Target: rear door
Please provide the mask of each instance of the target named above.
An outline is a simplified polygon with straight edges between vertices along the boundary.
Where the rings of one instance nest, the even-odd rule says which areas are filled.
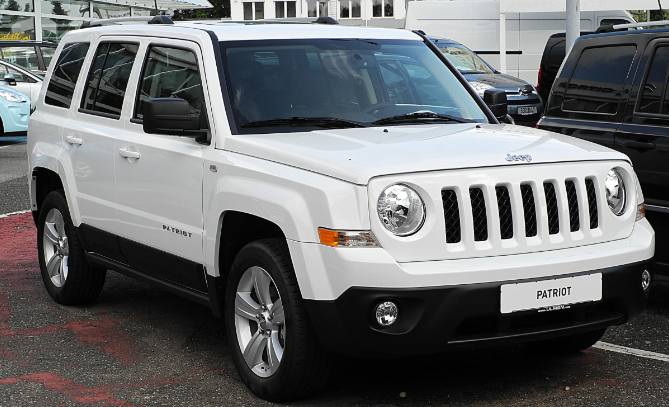
[[[127,108],[126,130],[118,134],[115,148],[116,190],[118,206],[119,232],[123,253],[132,268],[201,292],[207,292],[203,267],[203,219],[202,184],[204,155],[214,147],[200,144],[194,138],[144,133],[143,128],[143,102],[152,98],[179,98],[189,101],[191,114],[198,115],[205,104],[206,80],[202,73],[202,55],[198,44],[189,41],[143,38],[142,43],[143,55],[140,69],[129,85],[136,98]]]

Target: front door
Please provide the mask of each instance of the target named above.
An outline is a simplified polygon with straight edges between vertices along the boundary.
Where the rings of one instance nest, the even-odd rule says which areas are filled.
[[[143,102],[152,98],[178,98],[187,100],[191,107],[191,114],[199,114],[205,100],[201,70],[201,53],[197,44],[186,41],[171,40],[167,46],[164,41],[153,43],[147,40],[142,68],[138,80],[129,84],[137,89],[137,97],[130,112],[131,116],[124,131],[117,137],[115,160],[119,228],[122,250],[132,268],[195,290],[207,292],[203,265],[203,206],[202,199],[203,157],[213,147],[199,144],[193,138],[143,133]]]

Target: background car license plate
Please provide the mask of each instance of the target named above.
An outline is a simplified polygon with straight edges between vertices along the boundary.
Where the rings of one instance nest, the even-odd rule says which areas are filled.
[[[501,313],[508,313],[519,311],[537,309],[559,305],[563,305],[595,301],[602,300],[602,273],[594,273],[588,275],[557,279],[504,285],[501,286]]]
[[[532,106],[530,107],[518,107],[518,114],[521,115],[527,115],[536,114],[537,112],[537,108],[536,106]]]

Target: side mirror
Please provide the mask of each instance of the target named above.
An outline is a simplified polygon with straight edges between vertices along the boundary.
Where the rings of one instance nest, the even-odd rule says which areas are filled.
[[[3,81],[7,83],[10,86],[16,86],[17,84],[14,74],[10,73],[6,73],[4,76]]]
[[[190,115],[190,108],[189,104],[186,100],[174,98],[157,98],[145,101],[143,105],[143,130],[147,133],[172,135],[197,137],[202,136],[203,131],[200,131],[200,115]]]
[[[489,89],[485,90],[483,99],[485,104],[489,107],[493,115],[499,120],[503,120],[507,114],[507,103],[506,92],[502,90],[498,89]]]

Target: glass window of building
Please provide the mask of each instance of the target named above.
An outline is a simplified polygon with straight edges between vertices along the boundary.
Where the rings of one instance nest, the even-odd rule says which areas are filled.
[[[4,10],[22,12],[34,12],[33,4],[32,0],[6,0],[4,1],[0,1],[0,10]]]
[[[341,0],[340,3],[340,18],[361,18],[361,5],[360,0]]]
[[[102,19],[115,18],[126,17],[130,17],[130,7],[99,3],[92,3],[94,4],[92,17]]]
[[[393,17],[393,0],[373,0],[372,7],[372,17]]]
[[[307,0],[307,17],[315,17],[328,16],[328,1],[317,1]]]
[[[41,0],[41,10],[42,14],[49,14],[73,17],[90,17],[90,2],[75,0],[61,0],[57,1],[53,0]]]
[[[257,20],[264,19],[264,2],[244,2],[243,4],[244,16],[244,20]]]
[[[78,29],[81,25],[83,21],[76,21],[64,19],[42,18],[42,39],[45,41],[59,42],[63,35],[71,30]]]
[[[35,40],[35,25],[34,18],[15,15],[0,15],[0,39],[5,40]]]
[[[275,4],[275,18],[287,18],[296,17],[296,1],[276,1]]]

